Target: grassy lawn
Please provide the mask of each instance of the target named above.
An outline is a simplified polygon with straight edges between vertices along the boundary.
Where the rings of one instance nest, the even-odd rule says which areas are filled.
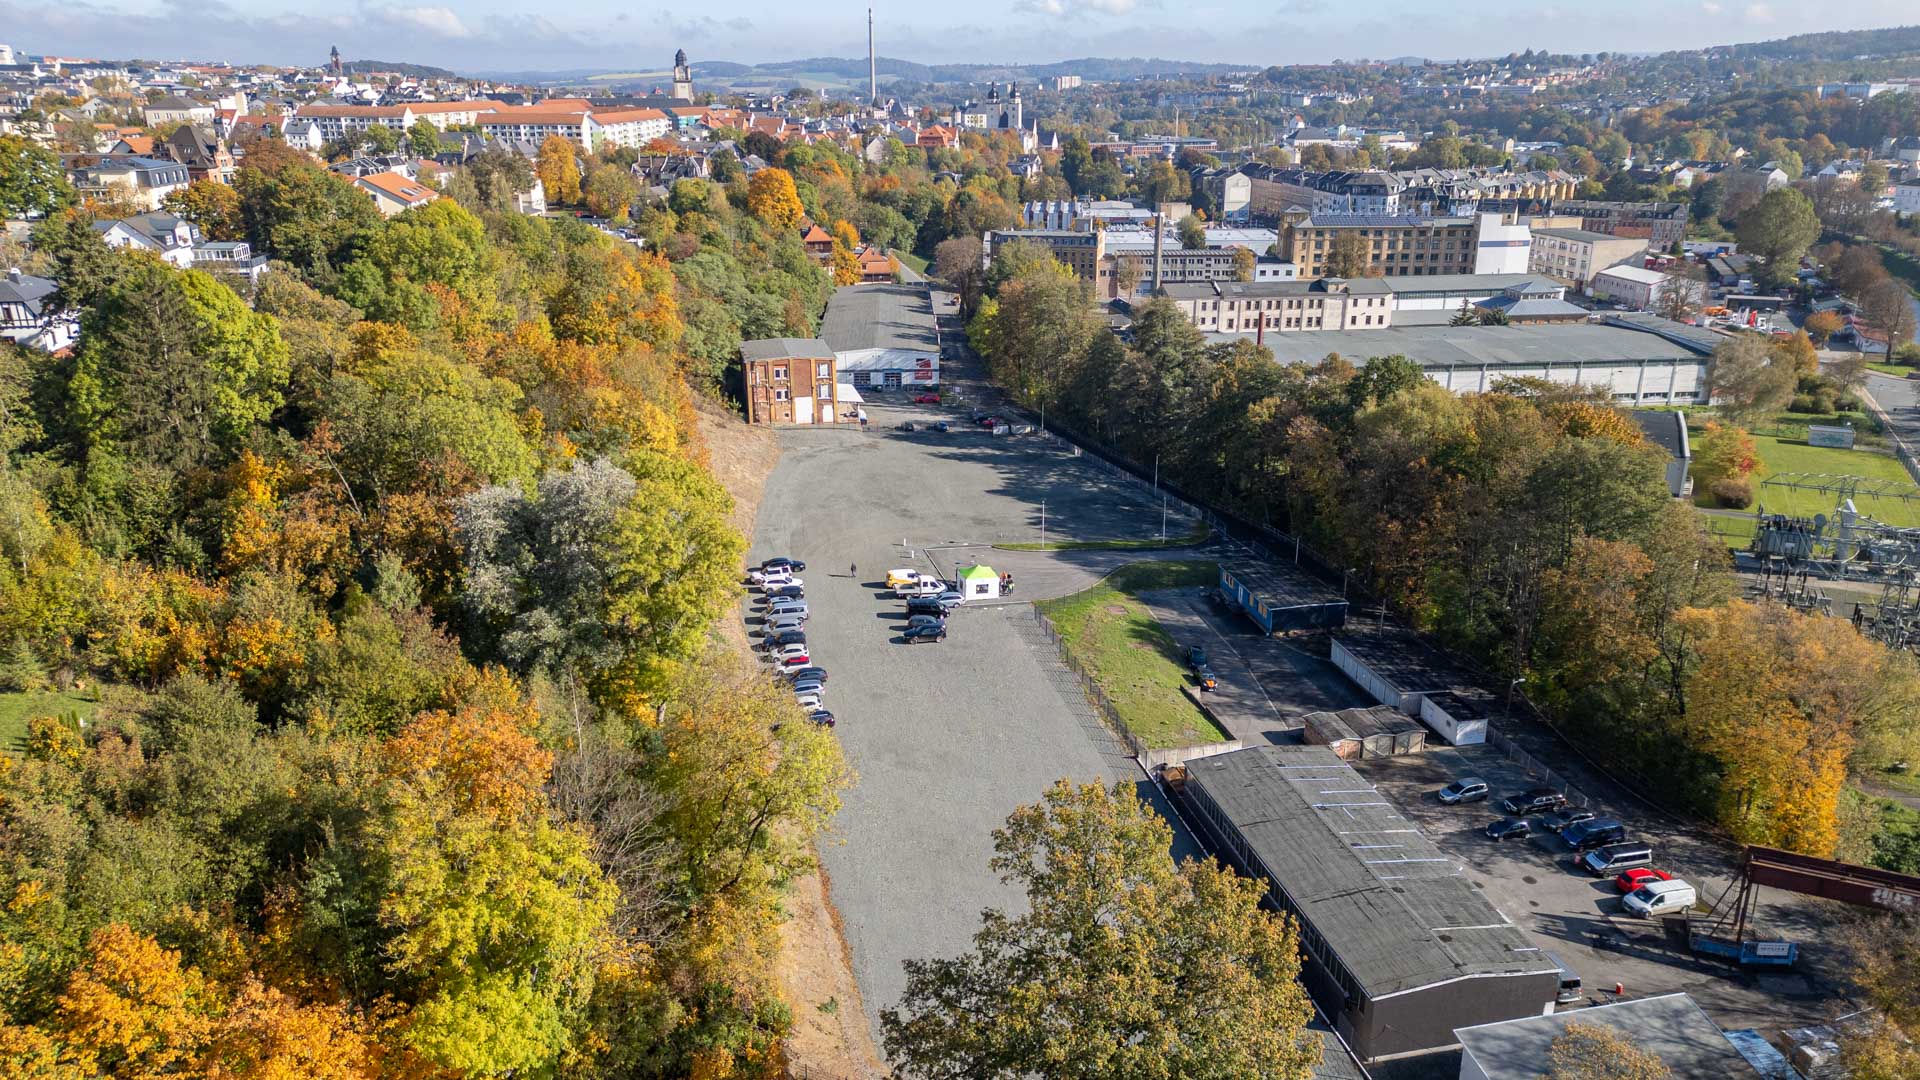
[[[1870,361],[1866,365],[1870,370],[1894,377],[1905,378],[1917,369],[1905,365],[1882,362]]]
[[[891,252],[901,263],[910,267],[917,272],[925,274],[929,264],[928,260],[905,250],[896,249]]]
[[[1164,540],[1157,538],[1085,541],[1050,541],[1044,545],[1037,543],[1008,543],[992,545],[997,549],[1024,551],[1116,550],[1146,550],[1187,546],[1204,542],[1212,530],[1203,522],[1196,521],[1188,532],[1181,534],[1171,534]]]
[[[1808,446],[1805,441],[1755,433],[1754,442],[1762,464],[1753,476],[1756,508],[1763,505],[1767,512],[1809,517],[1817,513],[1831,515],[1836,505],[1836,497],[1822,492],[1763,487],[1765,479],[1781,473],[1821,473],[1859,476],[1875,480],[1890,480],[1911,486],[1911,479],[1897,459],[1890,455],[1861,449],[1848,450]],[[1908,503],[1898,499],[1860,495],[1855,504],[1861,512],[1885,522],[1900,525],[1920,525],[1920,502]],[[1711,494],[1701,488],[1695,494],[1696,505],[1711,506]],[[1715,524],[1725,527],[1725,520]]]
[[[30,692],[26,693],[0,693],[0,753],[18,753],[22,751],[29,721],[37,717],[49,715],[60,716],[72,714],[82,719],[91,717],[97,706],[97,702],[80,696],[55,692]]]
[[[1215,565],[1207,561],[1135,562],[1116,571],[1090,589],[1068,596],[1035,604],[1052,622],[1072,655],[1089,672],[1112,703],[1126,727],[1150,749],[1226,741],[1228,737],[1181,692],[1187,680],[1176,644],[1137,597],[1148,590],[1201,586],[1215,580]]]

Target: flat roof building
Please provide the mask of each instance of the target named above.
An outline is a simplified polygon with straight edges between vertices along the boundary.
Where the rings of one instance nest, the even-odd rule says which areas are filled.
[[[1237,560],[1218,563],[1218,585],[1224,596],[1266,633],[1273,634],[1294,630],[1336,628],[1344,624],[1348,606],[1347,600],[1320,580],[1292,566]]]
[[[939,384],[940,340],[929,289],[926,284],[874,283],[843,286],[830,299],[821,327],[821,338],[832,348],[837,360],[838,370],[855,388],[912,386],[930,388]]]
[[[1641,1050],[1657,1055],[1675,1080],[1755,1080],[1760,1074],[1687,993],[1675,993],[1463,1028],[1454,1032],[1463,1049],[1458,1080],[1537,1080],[1550,1059],[1551,1045],[1573,1023],[1613,1030]]]
[[[1271,744],[1187,762],[1178,797],[1213,851],[1268,887],[1266,903],[1297,918],[1306,959],[1302,980],[1363,1062],[1457,1046],[1456,1029],[1550,1012],[1559,982],[1559,969],[1470,882],[1456,861],[1442,852],[1329,748]]]
[[[1333,636],[1330,657],[1335,666],[1380,702],[1421,720],[1450,745],[1472,745],[1486,741],[1491,701],[1479,687],[1477,677],[1439,652],[1414,631],[1398,627],[1357,624]]]
[[[1457,392],[1486,392],[1505,377],[1536,377],[1563,384],[1601,387],[1619,403],[1694,404],[1708,401],[1707,360],[1722,335],[1643,314],[1607,313],[1604,322],[1517,326],[1395,325],[1385,330],[1323,331],[1266,336],[1265,343],[1280,363],[1317,364],[1333,352],[1358,362],[1367,357],[1401,355],[1421,365],[1426,376]]]

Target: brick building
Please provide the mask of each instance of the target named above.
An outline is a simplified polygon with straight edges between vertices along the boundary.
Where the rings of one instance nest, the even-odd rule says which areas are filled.
[[[831,424],[840,420],[837,361],[833,349],[821,339],[776,338],[743,341],[741,346],[747,419],[752,424]]]

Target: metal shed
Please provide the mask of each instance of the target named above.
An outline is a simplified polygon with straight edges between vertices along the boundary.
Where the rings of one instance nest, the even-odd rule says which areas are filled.
[[[1470,745],[1486,742],[1489,698],[1476,686],[1475,677],[1424,642],[1416,632],[1392,626],[1350,626],[1332,638],[1330,658],[1341,671],[1382,703],[1422,720],[1450,745]]]
[[[1404,755],[1421,751],[1425,744],[1425,729],[1410,717],[1389,706],[1381,705],[1370,708],[1315,712],[1303,717],[1305,741],[1311,745],[1324,745],[1346,760]]]
[[[1267,634],[1309,629],[1332,629],[1344,625],[1348,602],[1323,582],[1292,566],[1247,561],[1218,563],[1218,584],[1223,593]]]

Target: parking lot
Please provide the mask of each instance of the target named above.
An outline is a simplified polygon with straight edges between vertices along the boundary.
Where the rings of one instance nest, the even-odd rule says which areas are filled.
[[[1632,997],[1687,991],[1725,1028],[1790,1026],[1827,1020],[1834,995],[1835,950],[1823,947],[1831,920],[1842,910],[1822,902],[1763,889],[1756,919],[1761,934],[1799,942],[1802,962],[1785,972],[1756,974],[1697,957],[1667,941],[1659,922],[1626,914],[1612,879],[1597,879],[1572,866],[1573,851],[1555,835],[1539,830],[1529,839],[1495,842],[1480,830],[1504,815],[1498,801],[1537,783],[1490,745],[1461,748],[1435,747],[1417,755],[1356,761],[1354,766],[1448,854],[1456,857],[1497,908],[1580,974],[1591,1002],[1609,1001],[1616,982]],[[1652,844],[1656,866],[1694,884],[1704,905],[1714,902],[1735,874],[1730,849],[1692,829],[1657,823],[1633,806],[1601,799],[1595,811],[1625,822],[1632,837]],[[1488,780],[1493,794],[1486,802],[1454,806],[1441,805],[1434,792],[1465,775]]]
[[[1018,805],[1034,802],[1055,779],[1139,781],[1138,770],[1107,737],[1023,602],[1084,589],[1112,567],[1152,555],[1126,551],[1007,552],[991,543],[1035,540],[1043,501],[1050,539],[1145,537],[1160,525],[1138,488],[1112,478],[1038,437],[997,437],[959,423],[951,434],[897,431],[902,419],[966,418],[957,409],[910,405],[899,395],[869,402],[870,429],[781,430],[782,458],[766,484],[750,561],[781,555],[806,560],[807,636],[812,662],[831,672],[824,699],[857,780],[820,851],[871,1022],[904,988],[904,960],[964,953],[986,907],[1018,908],[1019,898],[990,873],[991,834]],[[905,566],[950,577],[956,565],[978,562],[1016,574],[1015,602],[962,607],[949,620],[949,637],[942,643],[900,644],[905,605],[883,588],[887,569]]]

